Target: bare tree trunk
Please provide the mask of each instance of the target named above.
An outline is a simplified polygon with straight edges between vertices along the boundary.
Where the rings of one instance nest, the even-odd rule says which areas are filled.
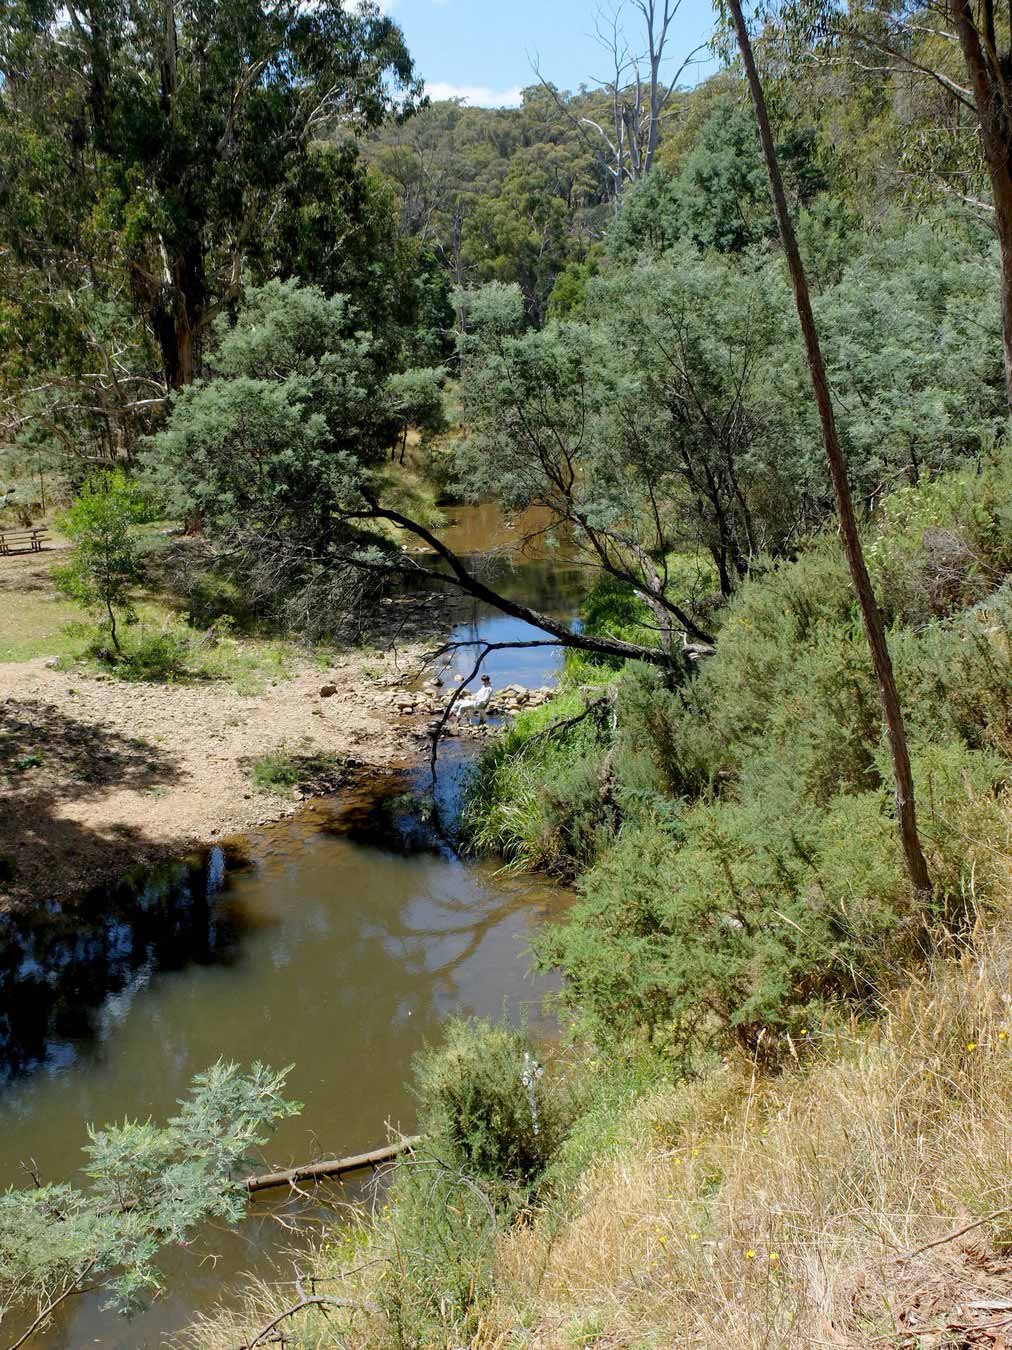
[[[1003,348],[1007,400],[1012,411],[1012,117],[1008,104],[1007,65],[998,56],[995,40],[993,0],[983,0],[981,17],[984,30],[983,35],[967,0],[950,0],[950,11],[974,94],[982,147],[991,186],[1001,263],[1001,300],[1003,327]]]
[[[930,896],[932,887],[917,828],[915,798],[904,721],[882,619],[874,594],[861,546],[844,453],[838,437],[829,386],[810,299],[808,285],[788,207],[764,96],[740,0],[728,0],[730,11],[757,118],[780,235],[789,266],[799,318],[805,342],[814,395],[821,421],[823,437],[836,497],[841,534],[874,665],[893,762],[897,816],[908,876],[916,894]]]
[[[122,656],[122,649],[118,637],[117,628],[114,610],[110,600],[106,598],[106,605],[110,626],[111,637],[116,653]]]

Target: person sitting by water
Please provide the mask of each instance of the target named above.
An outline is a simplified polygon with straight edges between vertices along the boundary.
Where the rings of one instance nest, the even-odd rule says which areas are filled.
[[[481,678],[481,685],[475,695],[469,695],[459,700],[454,708],[454,715],[459,723],[466,713],[471,721],[476,719],[481,725],[485,725],[493,692],[490,675],[484,674]]]

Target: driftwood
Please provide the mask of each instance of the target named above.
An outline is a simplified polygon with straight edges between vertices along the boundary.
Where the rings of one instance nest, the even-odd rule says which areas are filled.
[[[273,1173],[249,1177],[244,1183],[249,1193],[295,1185],[301,1182],[335,1178],[388,1163],[417,1146],[421,1141],[420,1135],[369,1152],[340,1159],[317,1162]]]

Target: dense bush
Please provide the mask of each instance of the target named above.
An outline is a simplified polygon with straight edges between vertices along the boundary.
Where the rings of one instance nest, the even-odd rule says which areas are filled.
[[[451,1019],[445,1026],[441,1044],[419,1056],[415,1068],[415,1085],[420,1105],[420,1123],[429,1141],[458,1161],[469,1175],[493,1184],[502,1183],[532,1191],[556,1154],[579,1111],[580,1094],[559,1062],[547,1072],[534,1073],[536,1059],[524,1029],[480,1020]]]
[[[595,1037],[613,1044],[645,1032],[656,1047],[685,1066],[698,1060],[702,1032],[707,1046],[734,1039],[748,1051],[775,1057],[842,1000],[872,1002],[931,948],[934,929],[964,930],[991,889],[987,855],[1004,831],[996,796],[1008,769],[997,757],[950,744],[914,756],[923,794],[922,827],[938,890],[938,905],[925,911],[914,902],[904,875],[894,826],[883,790],[839,794],[822,808],[800,796],[791,800],[782,781],[769,796],[696,805],[681,817],[678,834],[646,826],[629,828],[581,883],[581,900],[563,923],[545,931],[537,946],[542,963],[564,967],[570,1001],[583,1012]]]
[[[409,1256],[393,1260],[380,1288],[384,1310],[397,1347],[465,1343],[476,1328],[479,1307],[492,1288],[496,1240],[544,1192],[548,1171],[556,1162],[591,1093],[578,1087],[561,1060],[552,1055],[541,1070],[523,1028],[457,1019],[446,1024],[441,1045],[422,1054],[414,1067],[420,1122],[426,1140],[416,1157],[397,1168],[390,1194],[385,1229],[395,1253]]]
[[[1007,516],[1009,468],[998,459],[985,467],[887,497],[870,531],[874,578],[893,626],[892,649],[910,729],[922,835],[937,892],[929,905],[913,900],[901,862],[878,697],[843,558],[835,538],[818,539],[798,557],[746,582],[722,615],[716,655],[675,688],[654,669],[632,665],[609,673],[613,717],[551,735],[551,721],[568,719],[593,696],[583,683],[535,721],[522,720],[484,756],[472,798],[475,842],[496,845],[514,859],[582,877],[579,901],[563,923],[546,931],[537,945],[540,963],[563,967],[567,998],[598,1040],[616,1046],[644,1040],[686,1068],[726,1040],[774,1058],[845,1002],[872,1005],[902,973],[945,941],[960,940],[995,900],[1005,833],[1002,798],[1012,756],[1012,525]],[[512,813],[516,786],[521,785],[526,811]]]

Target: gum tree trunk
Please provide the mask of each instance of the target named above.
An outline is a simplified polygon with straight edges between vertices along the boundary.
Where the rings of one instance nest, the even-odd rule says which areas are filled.
[[[931,881],[918,834],[914,788],[904,722],[883,624],[861,546],[845,457],[838,437],[827,375],[812,309],[808,285],[788,207],[764,95],[740,1],[727,0],[758,123],[776,217],[791,276],[800,324],[804,337],[815,402],[819,412],[825,448],[835,492],[841,534],[872,657],[893,764],[898,825],[909,879],[916,895],[931,895]]]

